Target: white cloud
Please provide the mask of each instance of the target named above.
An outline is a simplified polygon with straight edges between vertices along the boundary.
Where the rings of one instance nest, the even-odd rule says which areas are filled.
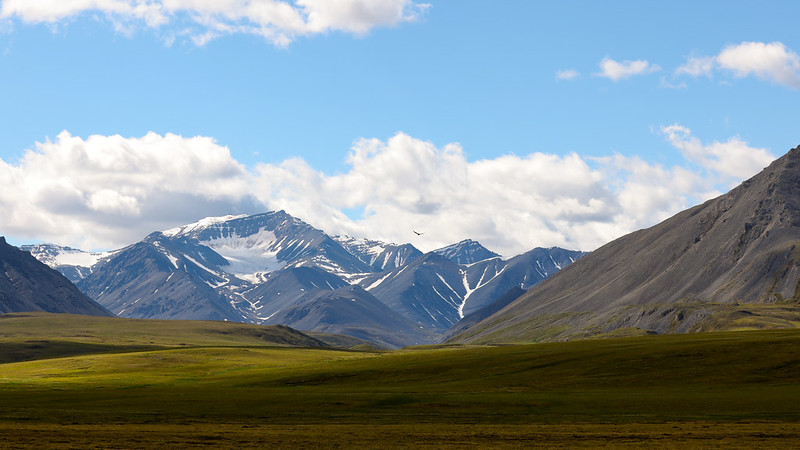
[[[800,56],[780,42],[765,43],[761,42],[742,42],[742,43],[725,47],[718,55],[711,57],[690,57],[685,64],[674,71],[675,76],[686,75],[697,77],[702,75],[711,77],[715,70],[729,72],[738,78],[754,76],[760,79],[795,88],[800,88]]]
[[[38,144],[15,165],[0,161],[0,180],[4,187],[0,195],[0,214],[3,232],[10,234],[87,246],[91,248],[117,246],[138,240],[151,231],[170,226],[177,220],[184,221],[195,218],[198,211],[208,208],[216,213],[227,213],[231,209],[245,209],[254,203],[247,197],[248,172],[232,158],[228,149],[217,145],[211,138],[185,138],[171,134],[160,136],[152,133],[140,138],[124,138],[120,136],[94,136],[84,139],[62,132],[55,140]],[[257,206],[248,210],[257,211]]]
[[[556,79],[561,80],[572,80],[577,78],[581,75],[579,72],[573,69],[567,69],[563,70],[558,70],[556,73]]]
[[[736,138],[704,145],[679,124],[661,128],[671,143],[700,168],[664,167],[621,155],[587,159],[573,153],[563,156],[538,152],[469,162],[459,144],[440,146],[399,133],[387,140],[361,139],[354,144],[348,157],[349,169],[342,174],[324,174],[299,158],[247,169],[210,138],[149,134],[143,137],[91,136],[85,139],[64,132],[28,151],[18,163],[0,162],[0,230],[17,239],[55,242],[89,249],[121,247],[141,239],[150,232],[188,223],[206,216],[283,209],[326,232],[412,243],[425,251],[470,237],[508,256],[542,245],[588,250],[635,229],[649,226],[688,206],[718,193],[715,181],[729,182],[753,175],[772,158],[766,150],[753,148]],[[350,218],[343,211],[363,210],[362,217]],[[426,233],[419,238],[412,229]]]
[[[615,82],[620,80],[629,78],[636,75],[641,75],[655,72],[661,70],[660,66],[648,62],[647,60],[626,61],[618,62],[606,56],[599,64],[601,71],[595,75],[608,78]]]
[[[690,57],[685,64],[677,68],[675,71],[675,76],[684,75],[689,75],[693,77],[706,76],[711,78],[716,58],[708,57]]]
[[[736,136],[724,142],[714,141],[713,143],[704,145],[699,139],[691,135],[691,130],[678,124],[673,125],[661,127],[661,131],[675,148],[679,149],[687,159],[699,165],[717,177],[717,181],[725,184],[729,187],[753,175],[771,163],[775,158],[767,149],[751,147]]]
[[[69,20],[83,13],[98,13],[106,15],[117,30],[128,33],[139,24],[155,29],[160,29],[169,24],[179,24],[179,32],[166,32],[165,41],[171,42],[177,34],[186,35],[199,46],[217,37],[233,34],[250,34],[262,36],[279,46],[285,46],[298,37],[333,31],[343,31],[363,36],[375,27],[386,27],[417,20],[431,5],[410,0],[296,0],[292,2],[285,0],[3,0],[0,4],[0,18],[16,18],[26,23],[44,23],[55,24]]]
[[[733,71],[736,77],[743,77],[754,75],[761,79],[796,88],[800,88],[800,58],[796,53],[786,48],[780,41],[767,44],[760,42],[743,42],[739,45],[726,47],[716,58],[717,63],[721,68]]]

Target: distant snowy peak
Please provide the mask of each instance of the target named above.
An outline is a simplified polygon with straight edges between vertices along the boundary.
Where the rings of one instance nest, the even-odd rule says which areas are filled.
[[[108,256],[112,252],[89,252],[69,247],[52,244],[38,244],[34,245],[25,245],[21,247],[22,250],[30,252],[36,258],[52,267],[67,265],[77,265],[85,267],[90,267],[97,263],[100,259]]]
[[[479,242],[469,239],[462,241],[433,251],[433,252],[450,260],[460,265],[467,265],[493,258],[499,258],[501,256],[483,247]]]
[[[424,254],[411,244],[397,244],[361,238],[357,238],[346,236],[336,236],[332,237],[349,252],[357,258],[368,265],[375,271],[380,272],[397,268],[405,265]]]
[[[52,268],[59,270],[72,281],[76,282],[91,273],[91,268],[101,261],[111,256],[115,252],[89,252],[65,246],[44,243],[46,244],[27,245],[21,246],[21,250],[29,252],[38,260],[46,264]]]

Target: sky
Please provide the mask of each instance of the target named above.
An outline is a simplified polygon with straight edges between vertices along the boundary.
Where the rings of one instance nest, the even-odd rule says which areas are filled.
[[[795,32],[800,3],[791,1],[725,1],[331,0],[0,0],[0,232],[13,244],[49,242],[91,250],[115,249],[139,241],[147,234],[213,216],[283,210],[327,232],[415,245],[425,252],[469,237],[508,257],[541,246],[591,250],[632,231],[653,225],[681,210],[724,193],[800,143],[797,125],[800,82],[800,34]]]

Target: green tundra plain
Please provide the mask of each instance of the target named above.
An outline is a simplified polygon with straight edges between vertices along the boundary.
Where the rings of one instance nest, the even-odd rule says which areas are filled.
[[[682,335],[637,336],[556,343],[498,346],[432,346],[390,351],[322,348],[289,329],[214,322],[146,321],[28,313],[0,316],[0,448],[179,448],[336,448],[588,447],[711,448],[795,447],[800,444],[800,330],[760,330]]]

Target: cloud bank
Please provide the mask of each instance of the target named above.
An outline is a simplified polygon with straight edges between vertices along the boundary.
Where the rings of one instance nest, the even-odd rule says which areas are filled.
[[[112,249],[136,242],[151,232],[192,222],[206,216],[259,212],[282,209],[331,234],[346,234],[403,243],[408,241],[426,251],[467,238],[477,239],[489,248],[509,256],[543,245],[589,250],[626,233],[653,224],[690,205],[720,193],[719,182],[725,189],[764,168],[773,158],[765,149],[753,148],[737,138],[705,145],[692,135],[690,130],[677,124],[661,128],[661,134],[687,158],[686,166],[664,167],[617,154],[591,160],[574,153],[562,156],[542,152],[470,161],[459,143],[441,147],[399,132],[387,140],[360,139],[350,148],[347,172],[332,174],[321,172],[299,158],[248,168],[236,161],[227,148],[206,137],[148,134],[139,138],[94,135],[84,139],[63,131],[52,141],[37,144],[16,163],[0,161],[0,233],[19,239],[54,242],[89,249]],[[412,234],[412,229],[424,232],[423,237]]]
[[[90,13],[103,15],[111,21],[117,30],[127,32],[139,26],[160,30],[172,23],[176,31],[167,32],[166,41],[170,42],[178,35],[187,35],[196,45],[202,45],[217,37],[234,34],[260,35],[278,46],[286,46],[298,37],[334,31],[341,31],[363,36],[374,28],[391,26],[418,19],[430,5],[409,0],[272,0],[48,0],[2,0],[0,7],[0,19],[17,19],[27,23],[58,24],[72,19],[81,14]]]

